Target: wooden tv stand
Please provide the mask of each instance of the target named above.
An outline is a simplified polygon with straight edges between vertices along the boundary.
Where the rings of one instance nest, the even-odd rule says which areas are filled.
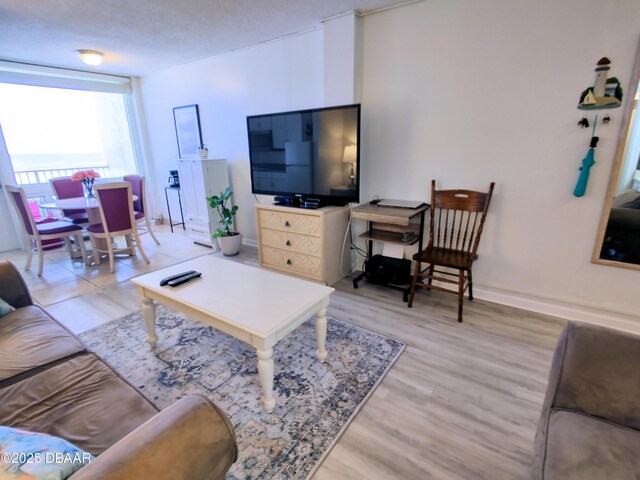
[[[351,272],[351,264],[350,243],[345,238],[349,224],[349,207],[328,206],[317,209],[308,209],[261,204],[256,206],[256,216],[260,265],[266,268],[328,285],[332,285]]]

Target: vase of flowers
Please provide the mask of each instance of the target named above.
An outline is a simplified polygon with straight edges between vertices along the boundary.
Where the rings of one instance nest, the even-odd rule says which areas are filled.
[[[97,178],[100,178],[100,174],[93,170],[82,170],[75,173],[71,176],[72,181],[80,181],[84,184],[85,196],[88,200],[94,199],[95,195],[93,191],[93,186]]]

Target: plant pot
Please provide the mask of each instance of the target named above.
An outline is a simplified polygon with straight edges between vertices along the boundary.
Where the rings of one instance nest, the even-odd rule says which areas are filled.
[[[222,251],[225,256],[234,256],[239,253],[240,247],[242,240],[242,235],[238,233],[235,233],[229,236],[217,237],[218,243]]]

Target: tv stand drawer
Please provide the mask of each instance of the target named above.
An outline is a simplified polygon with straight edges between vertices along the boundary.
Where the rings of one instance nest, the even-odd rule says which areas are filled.
[[[320,237],[316,237],[269,229],[264,228],[261,233],[261,243],[265,246],[272,247],[288,251],[320,257],[322,253],[322,243]]]
[[[262,248],[263,258],[263,265],[269,267],[289,272],[318,280],[322,280],[323,276],[323,268],[322,261],[319,257],[315,257],[310,255],[306,255],[265,246]]]
[[[321,236],[321,220],[319,216],[309,215],[302,213],[295,213],[286,211],[258,210],[259,217],[258,221],[262,228],[282,231],[319,237]]]

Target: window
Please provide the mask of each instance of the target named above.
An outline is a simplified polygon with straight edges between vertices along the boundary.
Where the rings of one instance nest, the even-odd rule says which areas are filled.
[[[90,168],[98,171],[102,177],[117,177],[137,171],[125,103],[125,94],[0,83],[0,121],[16,181],[20,185],[48,184],[50,178],[70,175],[77,170]]]

